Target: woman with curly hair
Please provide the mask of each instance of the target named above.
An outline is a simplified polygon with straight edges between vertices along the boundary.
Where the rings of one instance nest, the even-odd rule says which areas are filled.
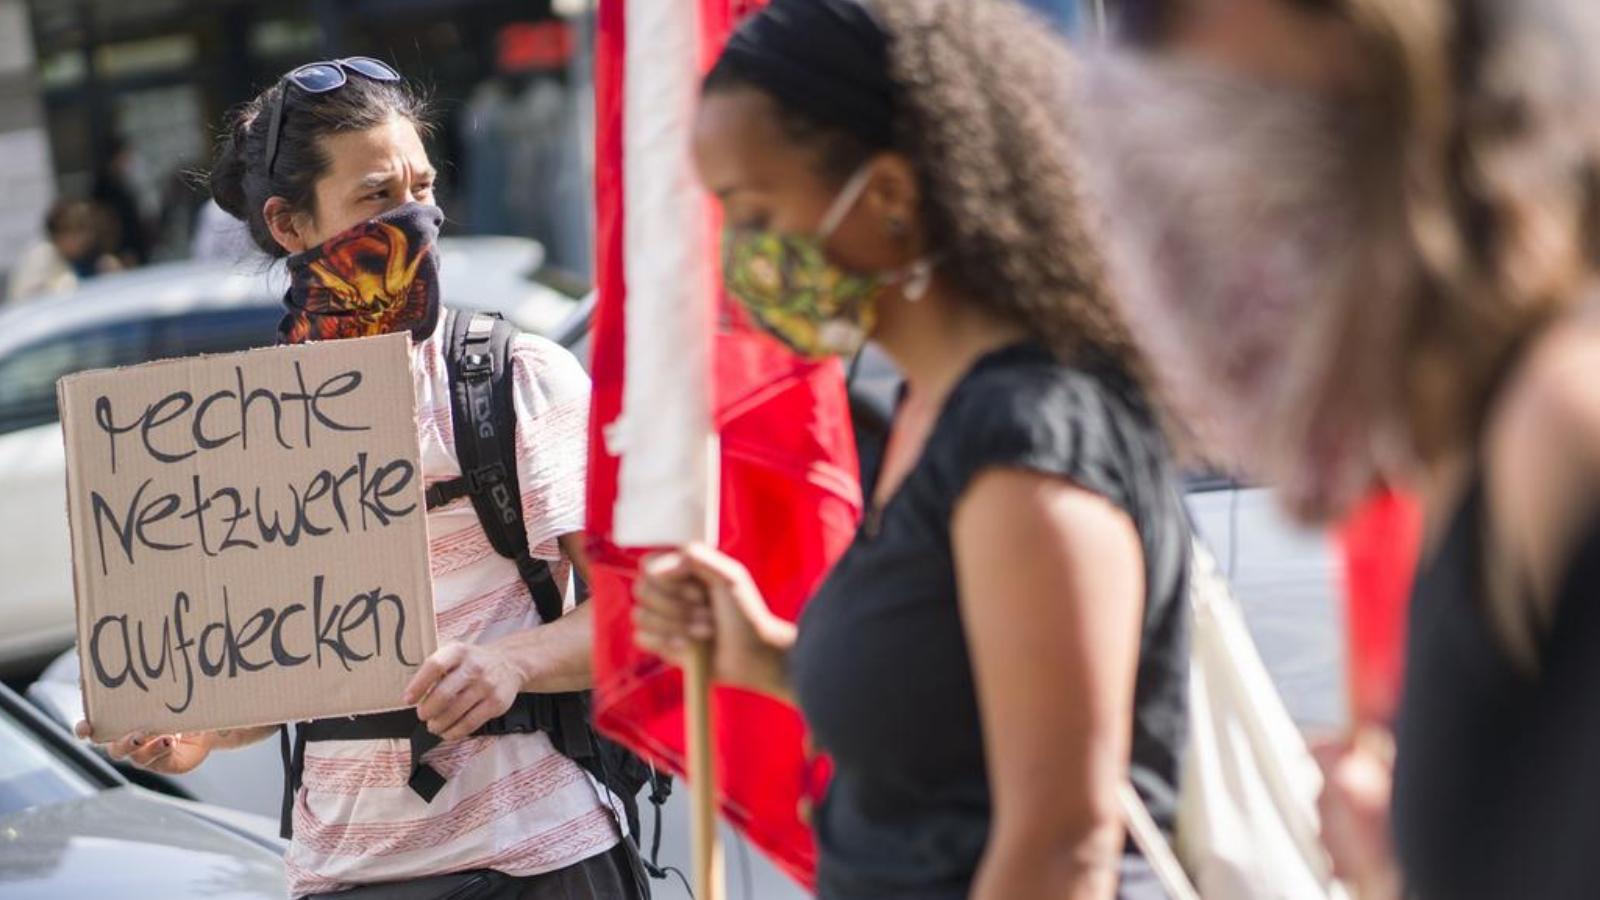
[[[793,626],[772,615],[741,566],[710,549],[693,546],[647,559],[638,589],[637,638],[644,647],[680,659],[691,640],[714,641],[717,678],[798,703],[836,774],[814,820],[820,847],[820,897],[1012,900],[1162,896],[1151,872],[1124,839],[1117,792],[1130,778],[1159,823],[1171,826],[1185,720],[1187,525],[1162,436],[1142,392],[1139,363],[1110,303],[1082,214],[1059,107],[1065,99],[1065,50],[1013,2],[956,0],[777,0],[739,27],[706,80],[693,143],[701,180],[724,204],[726,282],[759,323],[803,354],[850,354],[870,337],[897,362],[907,381],[862,530]]]
[[[1403,694],[1392,741],[1360,739],[1330,754],[1324,830],[1339,867],[1365,898],[1600,897],[1600,604],[1600,380],[1600,324],[1595,315],[1600,232],[1600,11],[1591,0],[1149,0],[1124,4],[1158,54],[1099,68],[1084,122],[1115,218],[1107,249],[1141,336],[1150,338],[1172,394],[1218,451],[1289,489],[1290,505],[1310,521],[1329,521],[1376,484],[1404,484],[1421,496],[1427,523],[1424,557],[1412,593]]]

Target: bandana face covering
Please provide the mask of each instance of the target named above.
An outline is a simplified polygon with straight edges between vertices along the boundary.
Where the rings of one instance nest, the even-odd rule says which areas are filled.
[[[1355,316],[1374,321],[1365,334],[1383,334],[1384,299],[1397,290],[1392,255],[1374,251],[1384,241],[1359,203],[1349,115],[1312,97],[1179,65],[1110,56],[1081,68],[1079,141],[1086,157],[1089,189],[1101,209],[1103,245],[1124,311],[1161,381],[1162,392],[1209,459],[1268,480],[1304,519],[1325,516],[1372,486],[1379,465],[1376,395],[1395,393],[1349,352]],[[1359,355],[1385,352],[1368,340]]]
[[[828,261],[824,246],[864,190],[871,172],[864,164],[849,180],[827,212],[816,234],[796,234],[728,228],[723,237],[723,274],[727,289],[764,329],[799,354],[811,358],[852,355],[862,347],[876,323],[878,298],[883,287],[905,280],[907,299],[918,299],[926,290],[932,263],[926,259],[912,264],[904,275],[852,273]]]
[[[410,202],[325,240],[323,244],[290,257],[287,261],[291,289],[285,299],[287,313],[279,329],[284,343],[361,337],[408,331],[420,342],[431,335],[438,320],[440,305],[437,240],[443,212],[437,207]]]

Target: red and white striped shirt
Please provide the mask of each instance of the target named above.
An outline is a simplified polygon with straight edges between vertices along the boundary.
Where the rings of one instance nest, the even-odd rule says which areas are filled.
[[[617,824],[586,772],[554,749],[545,734],[475,737],[440,745],[423,758],[448,780],[430,804],[407,787],[408,744],[400,740],[314,742],[306,746],[303,786],[295,800],[293,840],[286,856],[291,896],[330,891],[357,885],[488,867],[519,876],[558,870],[613,848],[620,838]],[[534,555],[549,561],[570,607],[571,565],[562,556],[556,538],[583,529],[589,380],[577,360],[557,344],[531,335],[519,337],[512,350],[519,472],[525,518]],[[513,563],[493,552],[469,500],[463,499],[427,514],[438,640],[485,643],[540,624],[534,604]],[[412,349],[423,472],[429,483],[458,478],[441,330]]]

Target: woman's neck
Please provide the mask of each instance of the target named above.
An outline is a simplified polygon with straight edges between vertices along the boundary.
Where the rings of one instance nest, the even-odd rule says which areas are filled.
[[[925,296],[914,302],[897,297],[883,304],[873,338],[896,363],[913,396],[923,403],[938,403],[981,357],[999,348],[1025,340],[1029,337],[1025,329],[984,310],[975,303],[936,281]]]

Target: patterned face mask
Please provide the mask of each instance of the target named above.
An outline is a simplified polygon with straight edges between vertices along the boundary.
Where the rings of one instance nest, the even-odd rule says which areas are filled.
[[[824,246],[865,189],[871,173],[864,163],[848,180],[814,234],[794,234],[748,229],[727,228],[723,240],[723,275],[728,291],[738,299],[759,325],[796,352],[810,358],[853,355],[864,344],[876,323],[878,298],[883,287],[904,281],[907,299],[918,299],[926,290],[933,262],[920,259],[901,274],[861,274],[848,271],[829,261]]]
[[[328,239],[324,244],[289,257],[287,265],[291,281],[280,336],[285,343],[370,336],[410,330],[416,340],[429,338],[437,322],[440,304],[436,243],[443,214],[437,206],[407,203]]]

